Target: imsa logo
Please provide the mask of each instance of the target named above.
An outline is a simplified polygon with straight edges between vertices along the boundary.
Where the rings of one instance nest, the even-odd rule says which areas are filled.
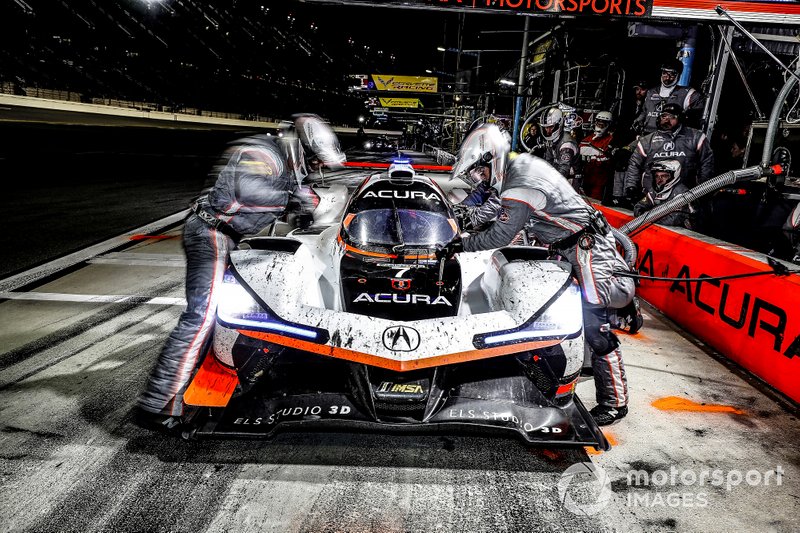
[[[406,394],[424,394],[424,390],[421,385],[412,383],[408,384],[401,384],[389,382],[382,382],[377,390],[380,392],[386,392]]]

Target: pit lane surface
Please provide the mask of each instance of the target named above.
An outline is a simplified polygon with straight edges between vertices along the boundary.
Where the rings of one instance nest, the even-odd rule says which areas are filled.
[[[119,250],[106,252],[64,275],[1,297],[0,310],[0,527],[5,531],[606,531],[798,531],[800,502],[800,427],[793,412],[721,363],[649,308],[643,332],[622,338],[631,392],[631,415],[605,431],[615,448],[600,455],[592,450],[529,448],[513,440],[456,436],[410,437],[337,433],[281,435],[272,441],[185,441],[140,429],[131,422],[131,408],[155,357],[182,310],[184,273],[179,226]],[[589,475],[563,476],[567,468],[585,463],[602,468],[600,478]],[[723,485],[689,480],[717,470],[723,474]],[[593,405],[593,384],[586,380],[577,389],[588,406]],[[648,472],[649,485],[627,481],[631,471]],[[359,180],[355,172],[330,175],[330,179]],[[747,484],[748,471],[758,471],[760,483]]]

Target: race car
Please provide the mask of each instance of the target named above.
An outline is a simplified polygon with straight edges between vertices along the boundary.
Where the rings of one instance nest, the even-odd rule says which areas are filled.
[[[434,179],[416,173],[411,164],[395,163],[385,172],[368,177],[349,198],[341,218],[281,237],[244,238],[232,255],[221,285],[213,343],[183,396],[187,405],[198,407],[189,436],[269,437],[281,431],[322,429],[436,433],[490,432],[520,437],[527,443],[586,445],[605,450],[611,447],[574,392],[585,355],[580,291],[569,264],[549,259],[546,249],[512,246],[491,251],[458,254],[449,258],[435,253],[461,231],[452,206]]]

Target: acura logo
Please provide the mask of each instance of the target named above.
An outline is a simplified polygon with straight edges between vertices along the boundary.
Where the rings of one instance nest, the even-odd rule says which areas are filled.
[[[393,289],[398,290],[406,290],[410,289],[411,285],[411,280],[394,278],[395,279],[391,279],[391,285]]]
[[[405,326],[394,326],[386,329],[383,334],[382,338],[384,346],[389,350],[398,351],[412,351],[417,349],[420,344],[420,335],[418,331],[413,328]]]
[[[668,141],[663,144],[663,150],[668,152],[674,150],[675,146],[674,142]]]

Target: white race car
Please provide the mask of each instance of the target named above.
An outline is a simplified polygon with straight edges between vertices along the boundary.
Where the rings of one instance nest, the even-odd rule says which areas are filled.
[[[187,404],[199,407],[191,435],[269,436],[286,429],[331,429],[414,432],[496,432],[520,436],[528,443],[587,445],[608,450],[609,444],[574,392],[584,359],[581,295],[568,263],[550,260],[544,248],[511,247],[438,259],[436,252],[459,232],[459,225],[445,194],[431,178],[418,175],[409,164],[393,164],[387,172],[368,177],[351,196],[341,218],[281,237],[246,238],[233,253],[221,288],[212,346],[183,397]]]

